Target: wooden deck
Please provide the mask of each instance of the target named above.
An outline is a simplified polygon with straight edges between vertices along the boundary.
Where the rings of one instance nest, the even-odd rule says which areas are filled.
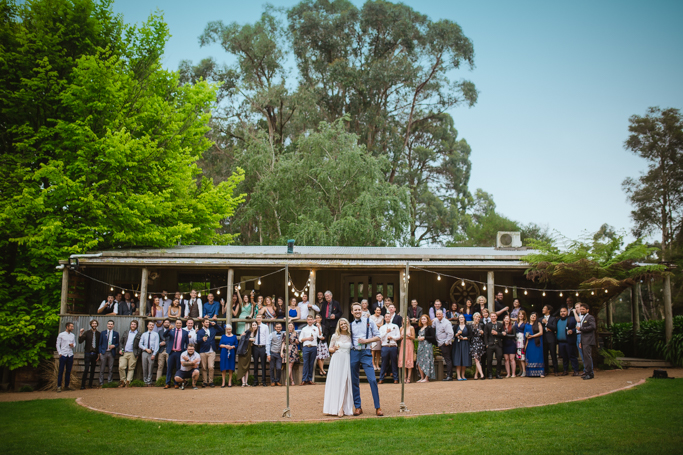
[[[616,358],[621,362],[623,366],[627,367],[646,368],[672,368],[673,366],[671,363],[664,360],[654,359],[648,359],[625,357],[620,357]]]

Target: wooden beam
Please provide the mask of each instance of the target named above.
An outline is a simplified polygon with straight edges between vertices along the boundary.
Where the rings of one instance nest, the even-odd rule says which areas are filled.
[[[317,271],[313,268],[310,273],[309,299],[309,302],[315,303],[317,302],[316,287],[316,279]]]
[[[234,269],[230,268],[229,267],[227,275],[227,281],[226,304],[226,325],[231,325],[233,316],[232,313],[232,297],[235,292],[234,289]]]
[[[63,269],[62,280],[62,284],[60,304],[60,314],[67,314],[67,304],[69,281],[69,272],[68,265],[65,265]]]
[[[147,313],[147,301],[148,297],[147,293],[149,269],[145,267],[142,270],[141,284],[141,288],[139,306],[140,316],[145,316]]]
[[[489,270],[487,273],[487,300],[489,312],[494,312],[494,297],[495,293],[494,272]]]

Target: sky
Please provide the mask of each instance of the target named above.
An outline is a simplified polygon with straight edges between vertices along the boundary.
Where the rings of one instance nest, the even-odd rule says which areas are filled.
[[[433,20],[448,19],[458,23],[475,48],[475,68],[462,70],[453,77],[472,81],[480,92],[477,104],[471,108],[461,107],[450,111],[461,138],[465,138],[472,148],[470,190],[482,189],[492,194],[499,213],[522,223],[535,222],[572,239],[595,231],[605,222],[630,235],[630,206],[620,184],[627,177],[636,177],[647,169],[647,162],[622,147],[628,136],[628,117],[645,114],[648,106],[683,108],[683,1],[584,1],[562,2],[534,1],[468,1],[411,0],[402,2]],[[258,19],[266,2],[204,0],[197,3],[172,0],[116,0],[113,9],[129,22],[142,22],[156,9],[162,10],[171,32],[163,64],[174,71],[182,59],[197,62],[210,55],[221,63],[231,60],[219,44],[201,48],[197,39],[209,21],[248,23]],[[291,7],[298,1],[270,1],[274,6]]]

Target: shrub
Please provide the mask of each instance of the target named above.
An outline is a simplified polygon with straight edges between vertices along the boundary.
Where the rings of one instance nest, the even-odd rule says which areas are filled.
[[[119,386],[119,382],[115,381],[111,381],[113,382],[104,383],[102,386],[103,389],[108,388],[116,388]]]
[[[609,349],[601,349],[599,352],[600,356],[603,358],[604,362],[608,367],[613,368],[623,369],[621,362],[616,358],[620,357],[624,357],[624,353],[621,351]]]
[[[34,390],[32,386],[28,385],[23,385],[19,390],[19,392],[33,392]]]
[[[145,385],[144,381],[137,379],[134,380],[129,384],[133,387],[145,387]]]
[[[632,323],[625,323],[615,324],[611,327],[613,346],[614,349],[622,351],[625,355],[646,358],[651,358],[664,359],[677,366],[683,366],[683,316],[676,316],[674,319],[673,336],[669,344],[665,343],[665,325],[663,320],[651,320],[641,322],[639,331],[636,338],[636,350],[633,349],[632,327]]]
[[[166,382],[166,377],[167,376],[163,375],[155,382],[155,386],[160,387],[164,387]]]

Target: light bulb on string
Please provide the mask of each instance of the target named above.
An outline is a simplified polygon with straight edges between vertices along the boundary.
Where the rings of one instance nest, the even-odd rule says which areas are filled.
[[[594,291],[591,291],[591,295],[594,295]]]
[[[441,275],[438,275],[437,277],[437,281],[438,279],[440,282],[441,278]]]
[[[295,297],[299,297],[299,293],[298,292],[294,292]]]
[[[487,288],[485,284],[483,287],[484,292],[485,291],[486,291]]]
[[[152,299],[152,295],[150,293],[149,297],[150,301]]]
[[[291,280],[292,279],[288,280],[288,286],[292,286],[292,284]]]
[[[408,273],[407,277],[408,281],[410,279],[410,275]]]
[[[609,290],[605,289],[605,293],[608,293],[608,291]]]
[[[201,292],[198,292],[198,297],[201,297]]]
[[[461,282],[461,286],[465,287],[464,286],[466,285],[464,280],[462,281]]]
[[[261,280],[259,277],[258,282],[259,287],[261,284]]]
[[[217,290],[217,295],[220,295],[220,289]]]
[[[524,295],[528,295],[528,294],[527,290],[524,290]]]
[[[113,287],[110,287],[110,291],[113,291]]]
[[[508,288],[505,288],[505,293],[508,293]]]
[[[575,295],[576,295],[577,298],[579,295],[579,294],[577,291]]]
[[[136,297],[138,297],[138,293],[136,291],[135,296]]]
[[[241,290],[241,284],[238,284],[238,290]]]
[[[543,297],[547,296],[546,295],[545,290],[542,294]]]
[[[563,293],[561,291],[559,294],[560,297],[563,297]]]

